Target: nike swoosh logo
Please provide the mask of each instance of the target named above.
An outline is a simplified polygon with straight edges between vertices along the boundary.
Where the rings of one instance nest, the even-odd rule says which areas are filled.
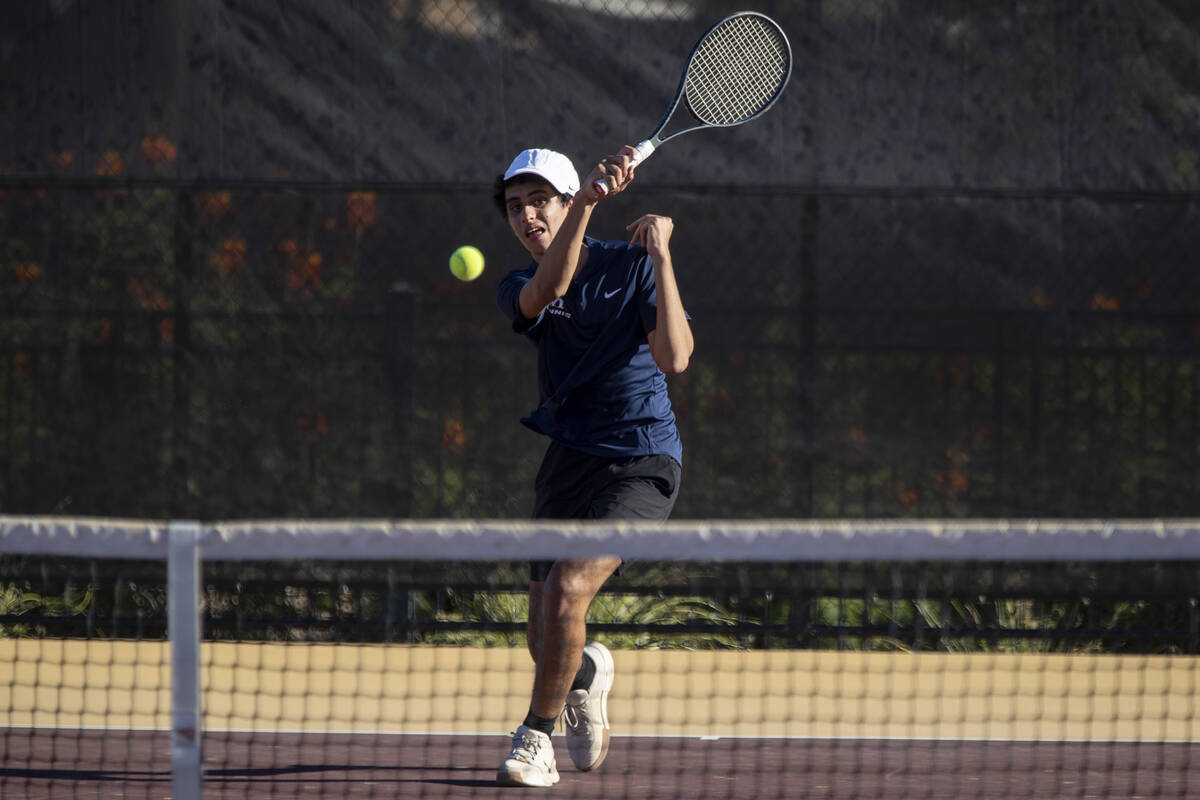
[[[604,292],[604,299],[610,299],[622,290],[618,289],[610,292]]]

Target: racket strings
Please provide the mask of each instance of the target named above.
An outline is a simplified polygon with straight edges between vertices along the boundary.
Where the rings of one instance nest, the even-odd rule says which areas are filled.
[[[710,32],[696,49],[687,69],[686,97],[689,108],[699,121],[712,125],[731,125],[746,121],[769,107],[785,85],[790,71],[790,51],[781,31],[766,19],[756,15],[735,17]]]

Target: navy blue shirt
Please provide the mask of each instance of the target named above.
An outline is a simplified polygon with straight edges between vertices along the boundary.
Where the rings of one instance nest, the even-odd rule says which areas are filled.
[[[586,237],[587,255],[565,295],[548,306],[536,320],[526,319],[520,311],[519,293],[536,271],[537,264],[508,273],[498,286],[497,301],[501,310],[512,321],[514,331],[523,334],[537,349],[540,405],[521,422],[563,444],[594,455],[613,457],[649,455],[670,455],[682,464],[682,447],[663,374],[650,353],[646,334],[656,327],[656,294],[652,260],[642,247],[619,241],[601,241]]]

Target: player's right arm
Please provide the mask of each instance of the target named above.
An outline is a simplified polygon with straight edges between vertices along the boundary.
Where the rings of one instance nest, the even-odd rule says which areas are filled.
[[[636,152],[631,146],[625,146],[618,154],[604,159],[594,167],[573,199],[557,232],[540,260],[533,277],[522,289],[519,300],[522,315],[529,319],[536,319],[552,302],[565,294],[578,268],[586,257],[584,238],[593,211],[602,197],[592,185],[603,178],[613,187],[604,197],[611,197],[624,189],[633,178],[633,168],[629,165]]]
[[[562,223],[553,240],[540,260],[534,274],[521,291],[519,299],[522,315],[528,319],[536,319],[552,302],[565,294],[579,266],[585,258],[584,235],[595,204],[582,202],[578,194],[573,200]]]

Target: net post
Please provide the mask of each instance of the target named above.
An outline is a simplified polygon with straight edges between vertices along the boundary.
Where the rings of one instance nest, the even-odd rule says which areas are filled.
[[[202,796],[200,690],[199,545],[199,524],[193,521],[171,521],[168,526],[168,626],[171,654],[171,730],[170,739],[173,800],[199,800]]]

